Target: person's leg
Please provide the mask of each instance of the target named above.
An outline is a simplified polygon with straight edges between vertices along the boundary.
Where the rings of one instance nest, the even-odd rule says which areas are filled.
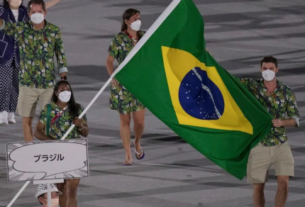
[[[33,116],[34,116],[37,103],[37,99],[39,98],[38,102],[40,106],[40,108],[44,107],[47,103],[49,103],[53,92],[53,88],[47,89],[35,89],[27,87],[21,87],[20,92],[20,99],[18,102],[18,113],[21,115],[26,114],[24,115],[28,115],[31,117],[23,117],[23,132],[25,141],[33,141],[33,135],[32,124]]]
[[[120,133],[123,144],[125,151],[125,164],[131,164],[132,162],[131,152],[130,147],[130,121],[131,117],[130,114],[120,114]]]
[[[8,112],[6,111],[0,111],[0,125],[7,125],[8,123]]]
[[[34,118],[31,117],[23,117],[23,128],[24,140],[27,142],[33,141],[32,123],[32,119]]]
[[[264,207],[265,205],[264,189],[265,183],[267,180],[268,170],[272,162],[270,155],[270,147],[266,147],[261,145],[262,144],[259,144],[251,150],[248,160],[247,171],[247,179],[248,183],[252,183],[254,185],[253,194],[253,198],[254,206],[257,207]]]
[[[32,119],[34,116],[38,97],[37,90],[38,89],[28,87],[26,86],[20,86],[19,90],[19,94],[17,108],[17,113],[21,116],[23,117],[23,132],[25,141],[31,141],[33,140],[32,123]]]
[[[277,176],[278,188],[275,199],[275,207],[283,207],[285,206],[288,195],[288,190],[289,176]]]
[[[15,63],[13,67],[12,81],[12,85],[10,97],[10,105],[8,117],[8,122],[12,124],[15,124],[16,122],[15,118],[15,114],[17,107],[18,98],[19,90],[19,67],[16,67]]]
[[[64,183],[58,183],[57,186],[58,190],[62,192],[62,195],[59,196],[59,203],[60,207],[69,207],[65,204],[67,204],[67,195],[65,187],[66,185],[66,181],[65,179]]]
[[[65,188],[66,188],[67,201],[66,206],[69,207],[77,207],[77,190],[80,180],[81,179],[68,179],[70,180],[66,180],[66,184]]]
[[[39,89],[39,97],[38,104],[40,108],[40,112],[43,108],[44,109],[45,106],[51,102],[51,100],[54,90],[54,88],[49,88],[47,89]]]
[[[288,196],[289,176],[294,176],[294,159],[288,141],[286,141],[286,142],[282,144],[277,146],[275,151],[274,154],[274,166],[276,173],[277,177],[278,187],[277,193],[275,199],[275,207],[284,207]]]
[[[134,123],[134,127],[135,141],[135,147],[136,151],[140,153],[141,151],[140,139],[141,139],[144,130],[145,124],[145,109],[141,109],[141,110],[133,112],[132,115]],[[139,155],[137,155],[137,157],[141,157],[143,155],[141,154]]]
[[[253,194],[254,206],[257,207],[264,207],[265,205],[264,188],[265,184],[263,183],[257,183],[259,184],[254,184]]]
[[[11,76],[11,66],[1,65],[0,66],[0,108],[0,125],[4,124],[8,124],[8,117],[10,98],[10,94]]]

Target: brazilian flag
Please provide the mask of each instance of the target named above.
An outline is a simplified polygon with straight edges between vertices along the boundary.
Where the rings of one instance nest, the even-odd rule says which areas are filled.
[[[272,118],[256,99],[243,87],[239,81],[220,66],[206,50],[204,36],[204,25],[202,17],[192,0],[174,0],[155,22],[129,54],[117,70],[115,78],[133,94],[157,117],[182,138],[209,159],[236,177],[242,179],[246,174],[246,168],[250,150],[270,131]]]

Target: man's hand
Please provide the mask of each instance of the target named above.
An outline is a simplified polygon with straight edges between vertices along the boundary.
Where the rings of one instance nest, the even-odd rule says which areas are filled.
[[[285,126],[283,124],[283,120],[279,119],[273,119],[272,122],[274,127],[280,127]]]
[[[291,119],[273,119],[272,122],[274,127],[291,127],[298,126],[298,125],[295,119],[293,118],[289,118]]]
[[[61,73],[60,76],[61,76],[61,80],[67,80],[63,77],[67,77],[67,73],[65,72],[66,73]]]

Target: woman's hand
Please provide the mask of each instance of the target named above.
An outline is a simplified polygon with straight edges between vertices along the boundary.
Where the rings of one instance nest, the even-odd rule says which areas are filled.
[[[113,87],[120,85],[119,84],[119,82],[115,79],[113,78],[111,83]]]
[[[83,120],[78,118],[76,118],[73,120],[73,124],[78,128],[82,128],[83,126]]]
[[[46,126],[42,123],[39,121],[38,121],[35,132],[34,131],[34,136],[38,139],[43,141],[48,140],[53,140],[53,139],[45,135],[45,128]]]
[[[73,124],[77,127],[79,132],[82,136],[87,137],[89,132],[89,129],[87,124],[82,121],[84,120],[77,118],[76,117],[73,121]]]

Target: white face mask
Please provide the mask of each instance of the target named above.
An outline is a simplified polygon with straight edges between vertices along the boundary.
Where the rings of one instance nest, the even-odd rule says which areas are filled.
[[[9,4],[11,4],[9,5],[16,8],[20,6],[22,2],[21,0],[10,0]]]
[[[58,97],[61,102],[65,103],[69,102],[69,101],[71,97],[71,92],[69,91],[64,91],[58,94],[60,95]]]
[[[275,72],[269,69],[266,69],[268,70],[264,70],[262,73],[262,77],[263,75],[264,80],[268,81],[272,81],[275,77]]]
[[[40,13],[36,13],[32,14],[30,18],[33,23],[35,24],[39,24],[43,22],[44,20],[44,14]]]
[[[53,198],[55,199],[51,199],[51,206],[54,207],[58,207],[59,203],[59,199],[57,198]]]
[[[137,31],[139,31],[141,27],[141,21],[139,20],[132,22],[130,26],[132,30]]]
[[[51,206],[54,207],[58,207],[59,203],[59,198],[52,198],[51,201]],[[48,207],[48,204],[46,203],[44,206]],[[47,199],[45,200],[47,201]]]

